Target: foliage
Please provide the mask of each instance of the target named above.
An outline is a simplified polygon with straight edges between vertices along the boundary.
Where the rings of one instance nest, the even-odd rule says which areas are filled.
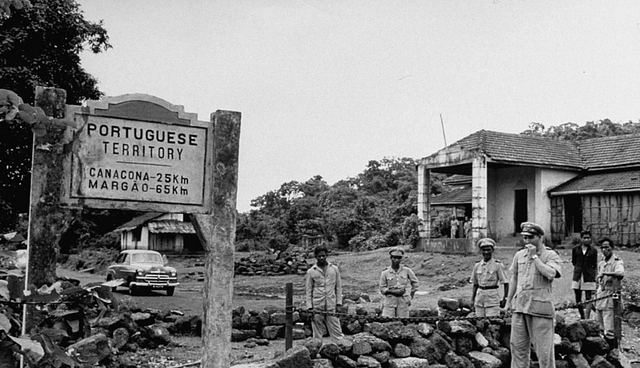
[[[372,249],[385,246],[394,246],[408,239],[403,234],[404,219],[417,213],[417,184],[416,161],[410,158],[384,158],[378,161],[373,160],[368,163],[364,171],[356,177],[343,180],[329,186],[321,176],[317,175],[304,182],[291,181],[282,184],[279,189],[270,191],[252,201],[252,206],[258,208],[247,213],[239,214],[236,231],[236,243],[242,245],[243,249],[256,248],[266,246],[276,249],[285,249],[291,244],[299,244],[305,236],[321,237],[340,248],[357,250]],[[433,180],[439,186],[440,180]],[[431,189],[439,192],[438,187]]]
[[[640,122],[635,122],[629,121],[625,123],[615,123],[608,119],[596,121],[589,121],[583,126],[573,123],[566,123],[546,128],[543,124],[534,122],[529,125],[528,129],[520,134],[561,140],[570,140],[575,141],[594,138],[632,134],[636,134],[640,133]]]
[[[23,100],[24,104],[12,97],[6,97],[16,109],[9,109],[16,114],[20,113],[22,121],[35,124],[45,119],[40,111],[28,104],[33,104],[34,90],[36,86],[51,86],[65,89],[67,93],[67,104],[78,104],[85,99],[97,99],[101,96],[96,79],[87,73],[80,65],[80,53],[87,48],[96,54],[110,48],[107,33],[100,22],[96,23],[85,20],[78,4],[73,0],[0,0],[0,65],[0,86],[13,92]],[[14,214],[27,212],[29,200],[32,134],[31,125],[0,123],[0,164],[5,174],[0,179],[0,201],[9,206]],[[14,223],[0,223],[0,228],[9,228]]]

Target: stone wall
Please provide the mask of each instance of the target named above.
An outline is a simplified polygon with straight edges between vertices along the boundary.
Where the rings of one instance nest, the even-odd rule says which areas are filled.
[[[311,338],[310,316],[302,312],[294,312],[294,329],[295,351],[273,361],[256,366],[273,368],[292,367],[372,367],[415,367],[494,368],[509,366],[511,357],[509,346],[511,326],[510,318],[485,319],[438,317],[438,311],[428,310],[415,310],[411,312],[414,318],[404,321],[376,321],[377,316],[358,313],[340,319],[346,336],[340,343],[336,344]],[[594,320],[581,320],[571,323],[565,323],[563,316],[557,315],[554,340],[558,367],[622,367],[618,350],[612,350],[601,335],[602,331]],[[234,310],[233,341],[248,341],[248,348],[264,340],[280,339],[284,337],[285,310],[246,311],[239,308]],[[289,359],[302,359],[293,363]],[[532,355],[535,368],[535,354]],[[301,348],[308,352],[301,352]]]

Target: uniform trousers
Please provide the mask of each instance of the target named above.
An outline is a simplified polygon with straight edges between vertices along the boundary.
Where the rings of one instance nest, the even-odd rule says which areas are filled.
[[[538,360],[540,368],[555,368],[555,360],[553,340],[554,334],[554,318],[549,318],[537,317],[532,315],[521,313],[513,313],[512,320],[510,345],[512,357],[511,362],[511,368],[528,368],[530,365],[530,358],[531,344],[533,344]]]
[[[609,339],[613,339],[615,337],[614,330],[614,310],[611,308],[607,308],[601,309],[596,310],[596,319],[597,321],[603,329],[605,336],[605,338]]]
[[[395,306],[389,306],[383,305],[382,312],[382,317],[409,317],[409,303],[403,299],[405,297],[396,297],[397,301]]]
[[[477,307],[476,305],[475,310],[476,317],[493,317],[500,316],[500,307],[498,306],[484,307]]]
[[[314,314],[314,317],[311,322],[312,326],[313,336],[314,338],[318,338],[322,340],[323,336],[328,332],[329,335],[334,343],[338,343],[339,339],[345,335],[342,333],[340,321],[338,317],[321,314]]]

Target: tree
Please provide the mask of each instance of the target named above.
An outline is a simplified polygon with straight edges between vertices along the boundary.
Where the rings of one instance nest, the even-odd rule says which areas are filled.
[[[0,74],[0,86],[15,92],[28,104],[33,104],[34,90],[37,85],[64,88],[67,92],[67,104],[78,104],[85,99],[99,99],[102,94],[97,87],[97,80],[83,69],[80,64],[80,53],[87,48],[97,54],[111,47],[108,41],[107,31],[103,27],[101,21],[96,23],[85,20],[78,4],[73,0],[0,0]],[[32,141],[32,132],[25,125],[0,123],[0,167],[5,173],[0,178],[0,203],[4,202],[14,213],[27,212],[29,204],[30,176]],[[0,224],[0,228],[7,228],[6,224]]]
[[[586,139],[640,133],[640,122],[635,123],[630,121],[623,124],[619,123],[615,123],[608,119],[587,122],[582,126],[570,122],[561,124],[557,126],[551,126],[547,128],[542,124],[538,123],[531,123],[526,131],[520,133],[525,135],[549,138],[553,139],[562,140],[578,141]]]

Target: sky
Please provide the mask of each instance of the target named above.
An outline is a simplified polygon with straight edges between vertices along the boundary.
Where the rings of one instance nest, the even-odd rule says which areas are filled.
[[[640,120],[640,1],[426,0],[173,0],[77,0],[88,21],[102,21],[113,48],[99,54],[81,53],[81,65],[99,81],[98,88],[108,96],[136,93],[151,94],[198,115],[199,120],[208,121],[211,113],[222,109],[242,112],[237,207],[240,212],[250,211],[251,200],[292,180],[303,182],[319,174],[330,184],[362,173],[369,161],[390,157],[422,158],[480,129],[520,134],[534,121],[549,126],[572,122],[580,125],[607,118],[620,123]]]

